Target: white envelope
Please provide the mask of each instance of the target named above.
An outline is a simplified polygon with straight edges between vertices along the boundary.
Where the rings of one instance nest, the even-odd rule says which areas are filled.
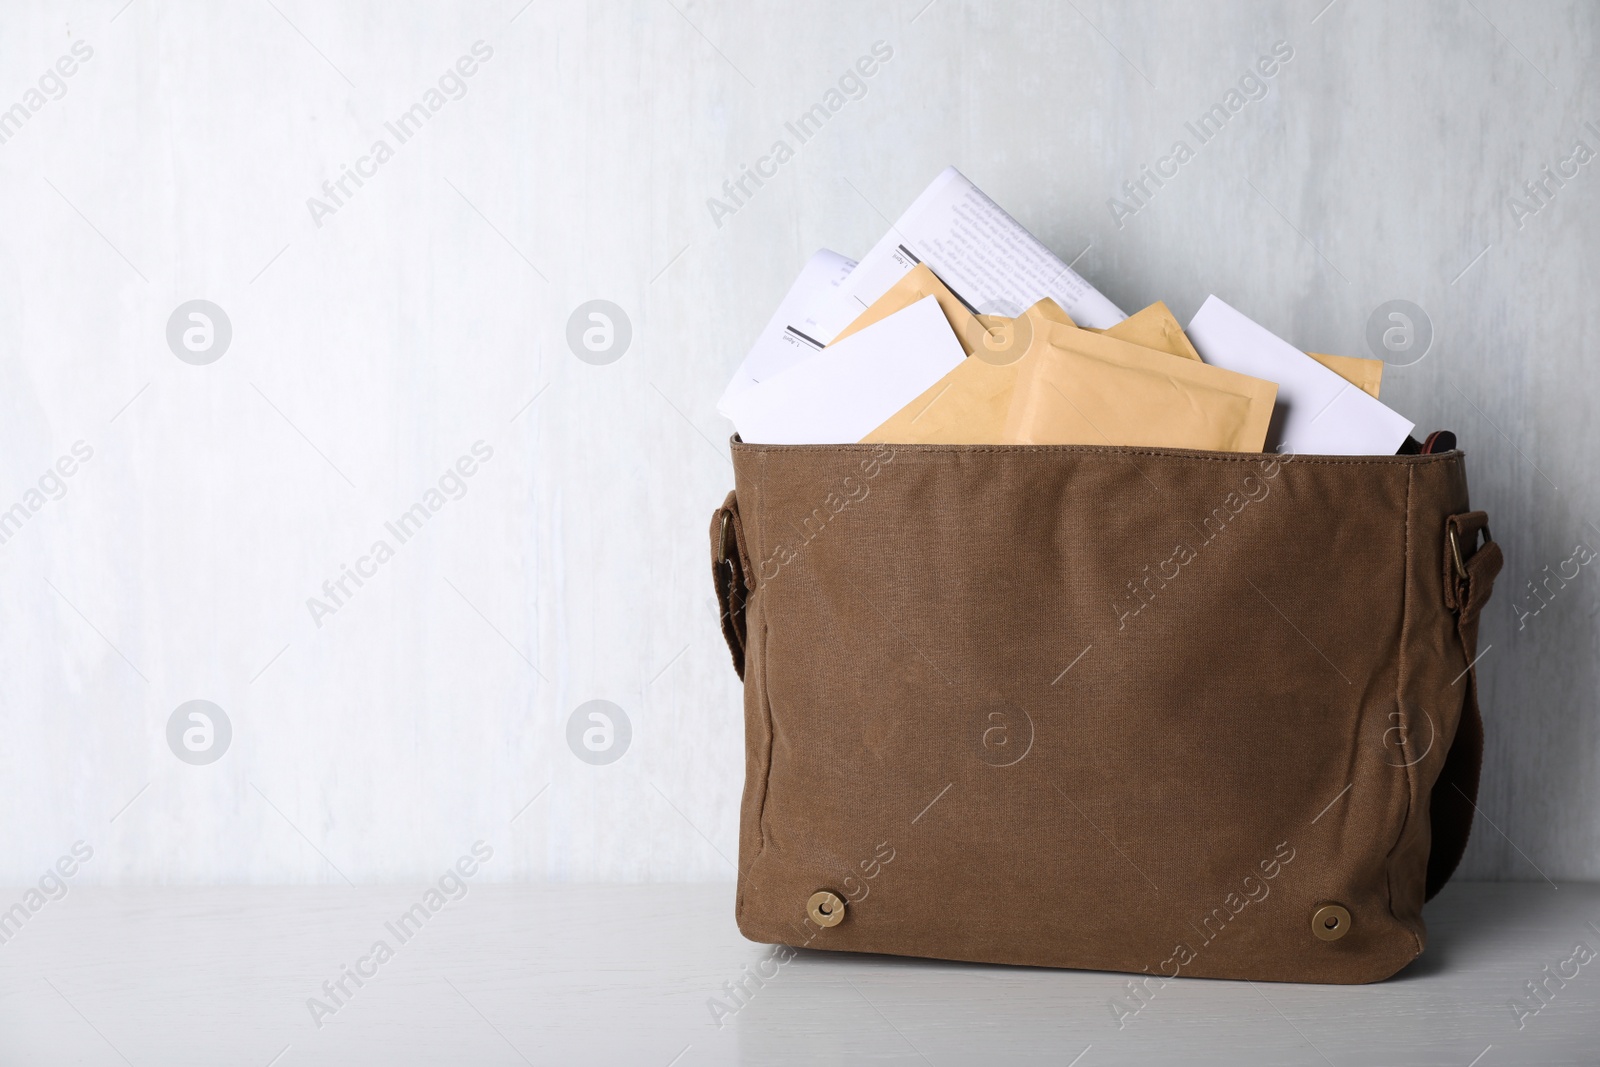
[[[926,263],[947,287],[976,311],[1016,317],[1043,297],[1052,297],[1078,325],[1107,329],[1127,316],[956,169],[948,166],[902,215],[860,263],[841,292],[819,316],[820,340],[828,342],[920,262]]]
[[[1414,428],[1413,423],[1213,295],[1209,297],[1187,326],[1186,333],[1206,363],[1278,383],[1279,391],[1266,443],[1267,450],[1288,450],[1301,455],[1394,455]]]
[[[856,262],[828,249],[821,249],[811,256],[734,375],[717,405],[718,412],[727,415],[726,406],[733,396],[782,371],[822,348],[824,341],[817,336],[816,314],[839,289],[856,266]]]
[[[729,399],[726,412],[746,442],[776,444],[829,444],[858,442],[963,361],[966,355],[936,299],[930,295]]]

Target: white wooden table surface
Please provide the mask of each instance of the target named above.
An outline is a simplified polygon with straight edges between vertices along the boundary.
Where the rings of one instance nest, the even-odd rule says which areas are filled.
[[[420,888],[78,888],[39,909],[0,949],[0,1063],[113,1065],[490,1064],[641,1064],[647,1067],[801,1063],[1098,1065],[1111,1063],[1409,1065],[1595,1064],[1600,1057],[1600,959],[1550,989],[1542,1009],[1519,1017],[1508,1005],[1527,997],[1525,983],[1564,968],[1578,942],[1600,950],[1600,884],[1471,883],[1451,886],[1428,909],[1431,947],[1416,964],[1388,983],[1360,988],[1179,980],[1119,1030],[1109,1004],[1125,985],[1125,976],[801,952],[738,1004],[724,990],[771,951],[741,938],[733,924],[731,884],[664,886],[470,885],[403,943],[385,925],[422,896]],[[364,960],[370,976],[335,1003],[321,987]],[[317,1025],[306,1002],[313,997],[334,1009]],[[381,964],[366,955],[378,939],[395,949]],[[714,1020],[712,998],[737,1009]]]

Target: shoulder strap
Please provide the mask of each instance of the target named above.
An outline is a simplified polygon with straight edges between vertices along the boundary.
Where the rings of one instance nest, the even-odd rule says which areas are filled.
[[[730,491],[722,504],[713,514],[710,529],[713,579],[720,613],[720,625],[732,656],[734,667],[742,681],[745,675],[746,623],[746,607],[749,594],[746,545],[735,492]]]
[[[1503,555],[1498,545],[1490,539],[1486,513],[1479,511],[1453,515],[1447,520],[1444,553],[1444,595],[1447,606],[1456,614],[1456,629],[1468,666],[1459,682],[1465,682],[1463,709],[1453,742],[1430,797],[1432,843],[1426,879],[1426,899],[1432,899],[1451,878],[1465,850],[1475,812],[1483,750],[1483,728],[1478,700],[1475,668],[1480,614],[1492,593],[1494,579],[1503,565]]]

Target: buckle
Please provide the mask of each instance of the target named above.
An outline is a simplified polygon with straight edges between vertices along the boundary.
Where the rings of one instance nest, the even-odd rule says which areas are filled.
[[[1464,580],[1467,576],[1466,566],[1462,556],[1456,531],[1453,526],[1448,529],[1448,538],[1451,548],[1457,572]],[[1482,528],[1482,543],[1472,546],[1475,553],[1482,544],[1486,544],[1493,541],[1491,533],[1486,524]]]
[[[721,515],[718,555],[716,562],[719,566],[728,562],[731,558],[730,548],[731,518],[730,512],[724,509]]]

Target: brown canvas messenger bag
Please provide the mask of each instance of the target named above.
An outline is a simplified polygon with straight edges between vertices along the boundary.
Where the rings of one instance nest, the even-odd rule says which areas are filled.
[[[1385,457],[1295,457],[1115,447],[903,445],[768,446],[731,442],[736,487],[711,520],[713,574],[726,638],[745,689],[746,782],[742,799],[736,922],[749,939],[794,946],[987,962],[1239,979],[1347,983],[1386,979],[1424,949],[1423,906],[1455,871],[1472,823],[1483,744],[1474,673],[1479,618],[1503,559],[1482,513],[1469,510],[1463,453]]]

